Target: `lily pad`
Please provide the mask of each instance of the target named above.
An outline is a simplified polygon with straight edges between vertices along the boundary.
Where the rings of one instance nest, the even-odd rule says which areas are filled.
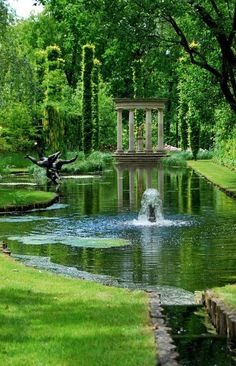
[[[14,236],[8,237],[8,239],[20,242],[27,245],[39,245],[58,244],[62,244],[71,246],[75,247],[98,248],[105,248],[116,247],[127,246],[129,243],[129,241],[124,239],[118,238],[110,238],[92,237],[88,237],[66,236],[66,237],[54,235],[30,235],[28,236]]]

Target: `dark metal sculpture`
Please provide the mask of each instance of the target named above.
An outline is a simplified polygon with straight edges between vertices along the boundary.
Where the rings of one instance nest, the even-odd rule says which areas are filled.
[[[78,155],[71,159],[70,160],[60,159],[61,153],[60,151],[57,152],[47,157],[44,156],[41,150],[41,148],[40,150],[36,144],[36,147],[39,155],[39,159],[37,159],[27,154],[25,157],[31,161],[38,166],[46,169],[46,174],[47,176],[53,183],[58,184],[60,177],[59,173],[63,165],[72,163],[77,159]]]

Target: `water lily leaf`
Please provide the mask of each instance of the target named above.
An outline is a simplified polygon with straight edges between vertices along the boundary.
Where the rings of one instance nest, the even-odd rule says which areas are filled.
[[[66,237],[54,235],[30,235],[28,236],[14,236],[8,237],[8,241],[9,240],[17,241],[27,245],[37,245],[58,244],[62,244],[71,246],[76,247],[99,248],[105,248],[125,246],[129,244],[129,241],[124,239],[118,238],[106,238],[98,237],[86,237],[66,236]]]

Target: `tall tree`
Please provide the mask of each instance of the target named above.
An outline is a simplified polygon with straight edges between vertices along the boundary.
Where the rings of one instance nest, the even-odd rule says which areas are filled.
[[[84,148],[84,152],[87,153],[91,152],[93,144],[93,91],[92,78],[94,62],[94,45],[87,44],[83,46],[82,67],[82,108],[83,128]]]

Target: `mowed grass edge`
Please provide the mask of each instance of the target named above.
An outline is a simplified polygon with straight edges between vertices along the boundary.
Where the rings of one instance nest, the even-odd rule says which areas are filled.
[[[232,308],[236,311],[236,284],[230,284],[223,287],[217,287],[212,289],[217,296],[222,300],[223,300],[225,304]]]
[[[214,184],[221,188],[229,193],[233,193],[235,196],[236,192],[236,172],[231,170],[228,168],[215,163],[210,160],[203,160],[201,161],[189,161],[188,160],[187,165],[205,177]]]
[[[53,192],[36,191],[23,189],[19,190],[5,189],[1,189],[0,192],[0,210],[14,207],[16,208],[22,206],[34,205],[41,204],[46,204],[56,199],[57,195]]]
[[[72,365],[87,366],[151,366],[156,364],[156,355],[154,337],[150,324],[148,312],[148,295],[141,291],[130,291],[125,289],[111,288],[87,281],[69,278],[27,267],[22,264],[0,254],[0,322],[1,326],[0,345],[0,365],[11,366],[35,365],[66,366]]]

